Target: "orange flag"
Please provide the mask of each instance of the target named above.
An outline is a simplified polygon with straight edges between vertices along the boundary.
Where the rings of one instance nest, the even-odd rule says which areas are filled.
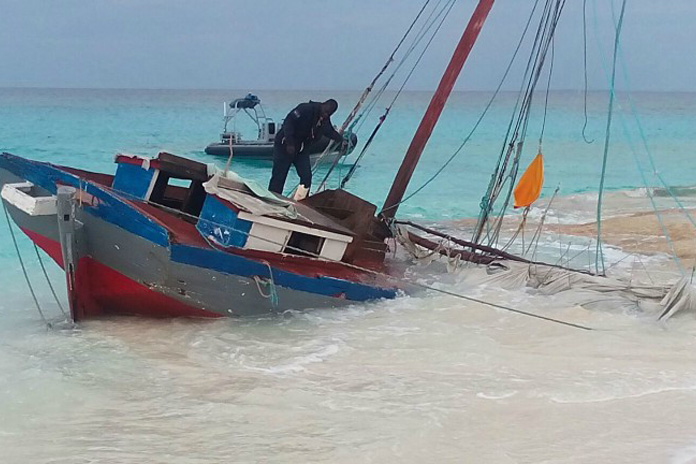
[[[541,153],[538,153],[534,160],[530,164],[520,179],[514,191],[514,207],[519,208],[526,207],[532,204],[540,195],[544,177],[543,168],[543,157]]]

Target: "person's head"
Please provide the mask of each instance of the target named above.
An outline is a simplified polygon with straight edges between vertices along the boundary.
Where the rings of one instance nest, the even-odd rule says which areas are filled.
[[[337,101],[333,99],[329,99],[321,104],[321,113],[322,117],[330,117],[337,110],[338,106],[338,105]]]

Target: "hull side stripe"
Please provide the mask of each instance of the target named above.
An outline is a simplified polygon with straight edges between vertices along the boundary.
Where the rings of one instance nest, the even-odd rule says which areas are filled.
[[[346,299],[354,301],[363,301],[382,298],[392,298],[396,295],[396,291],[392,289],[387,289],[330,277],[309,277],[273,268],[273,280],[279,286],[305,292],[329,296],[343,295]],[[242,257],[213,250],[174,244],[171,248],[171,258],[173,262],[184,264],[250,278],[254,276],[269,277],[269,268],[265,263],[259,262]]]
[[[32,161],[4,153],[0,157],[0,168],[4,168],[16,175],[55,194],[57,189],[56,184],[68,185],[84,191],[93,196],[94,200],[92,205],[83,204],[85,212],[91,214],[130,232],[165,247],[169,245],[169,236],[166,229],[140,212],[135,208],[112,194],[88,182],[80,182],[79,178],[47,163]]]

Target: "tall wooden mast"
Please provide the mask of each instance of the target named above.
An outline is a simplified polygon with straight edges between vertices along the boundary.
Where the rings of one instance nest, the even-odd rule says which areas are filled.
[[[480,0],[477,5],[445,71],[408,149],[390,190],[380,215],[384,220],[389,220],[394,217],[420,157],[439,118],[446,102],[494,2],[494,0]]]

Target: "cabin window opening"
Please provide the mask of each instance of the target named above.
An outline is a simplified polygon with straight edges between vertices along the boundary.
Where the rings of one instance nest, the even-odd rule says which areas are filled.
[[[324,242],[324,238],[317,236],[294,231],[292,231],[284,251],[285,253],[298,255],[316,257],[320,252]]]
[[[199,216],[202,209],[206,194],[201,182],[196,180],[176,178],[168,176],[164,173],[160,173],[152,192],[150,199],[151,202],[187,213],[193,216]]]

